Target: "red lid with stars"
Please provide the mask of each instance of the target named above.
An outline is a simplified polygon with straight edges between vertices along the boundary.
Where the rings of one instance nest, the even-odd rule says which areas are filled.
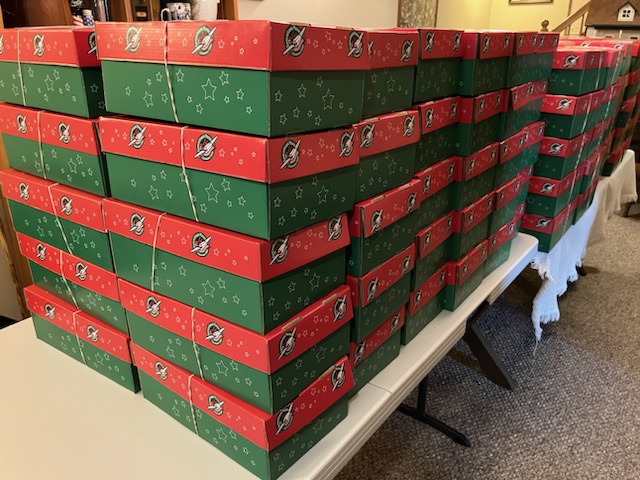
[[[621,50],[624,52],[625,56],[637,56],[640,49],[640,43],[636,40],[626,40],[610,38],[578,37],[562,37],[562,44],[573,45],[603,47],[613,48]]]
[[[560,46],[554,55],[553,66],[553,70],[577,70],[596,69],[601,67],[603,54],[602,49],[591,47],[567,46]]]
[[[455,233],[463,234],[467,233],[475,227],[486,218],[487,218],[494,209],[495,195],[493,191],[473,203],[459,212],[454,212],[453,223],[453,229]]]
[[[497,165],[499,149],[500,144],[495,142],[477,152],[473,155],[462,158],[461,163],[462,165],[458,172],[456,180],[459,181],[468,180],[481,174]]]
[[[419,38],[417,29],[401,28],[390,29],[366,29],[366,33],[369,58],[369,69],[376,69],[400,67],[417,65],[419,53]]]
[[[504,141],[500,142],[500,151],[499,149],[500,163],[503,164],[514,158],[525,150],[529,145],[530,138],[529,127],[526,127],[521,130]]]
[[[558,49],[560,37],[560,34],[555,32],[538,32],[538,53],[553,53]]]
[[[418,258],[426,258],[431,252],[445,241],[452,235],[453,231],[454,216],[456,212],[450,211],[449,213],[437,220],[416,234],[416,245]]]
[[[63,301],[59,298],[52,294],[35,285],[30,285],[24,289],[24,294],[29,311],[33,314],[56,325],[71,334],[75,335],[75,327],[74,316],[80,309]]]
[[[123,60],[135,62],[158,63],[164,63],[166,55],[166,31],[168,22],[153,21],[144,23],[108,22],[98,22],[95,27],[98,50],[98,55],[101,61],[106,60]]]
[[[530,31],[532,32],[516,32],[514,38],[514,48],[513,55],[524,55],[529,54],[538,53],[539,50],[538,41],[539,32]]]
[[[508,108],[509,90],[504,89],[473,97],[462,97],[460,101],[461,102],[460,123],[478,123],[494,116],[500,113],[506,112]]]
[[[437,295],[447,284],[447,276],[448,266],[444,265],[430,277],[417,289],[410,293],[409,310],[409,315],[414,315]]]
[[[495,200],[495,211],[499,210],[505,206],[515,198],[519,195],[525,182],[520,174],[513,179],[501,186],[495,192],[496,199]]]
[[[96,34],[93,27],[46,27],[22,28],[17,30],[19,46],[20,63],[29,63],[84,67],[100,67],[100,62],[97,56]]]
[[[539,121],[530,124],[526,127],[529,133],[528,139],[527,146],[536,145],[534,144],[540,143],[544,136],[546,124],[544,121]]]
[[[355,205],[349,221],[349,233],[355,237],[369,237],[417,210],[420,202],[419,195],[420,182],[416,179],[371,199],[366,200]]]
[[[413,269],[415,262],[415,245],[413,244],[403,251],[383,263],[378,267],[361,277],[356,277],[347,275],[347,283],[350,287],[354,307],[364,307],[373,301],[405,275]]]
[[[97,134],[97,121],[66,115],[43,111],[40,117],[40,128],[41,140],[43,144],[47,144],[93,155],[100,155],[100,146]]]
[[[48,213],[55,214],[54,208],[52,204],[52,197],[50,189],[55,183],[27,174],[11,169],[0,171],[0,182],[3,188],[3,192],[6,198],[10,199]]]
[[[349,360],[353,368],[369,357],[386,341],[392,337],[395,333],[399,331],[404,324],[406,313],[406,306],[403,305],[380,325],[370,334],[360,342],[351,342],[350,347]]]
[[[463,31],[459,30],[440,29],[432,28],[423,28],[419,30],[420,40],[420,59],[427,59],[452,58],[461,58],[463,53],[462,42]]]
[[[583,135],[581,135],[572,139],[563,139],[551,137],[544,137],[541,142],[540,150],[540,154],[543,155],[567,158],[577,153],[582,149],[583,143]]]
[[[523,215],[521,224],[523,229],[535,231],[545,234],[551,234],[563,226],[568,219],[571,209],[571,204],[554,217],[548,217],[527,213]]]
[[[492,31],[482,31],[476,32],[466,30],[463,34],[462,44],[463,48],[463,60],[486,59],[511,56],[513,51],[514,33],[510,32]]]
[[[356,132],[356,142],[358,145],[360,157],[365,157],[416,143],[420,140],[419,118],[416,110],[393,113],[364,120],[355,126]]]
[[[421,120],[421,134],[425,135],[431,132],[439,129],[459,122],[461,109],[461,97],[450,97],[443,99],[432,101],[417,105]]]
[[[517,227],[518,217],[516,217],[508,223],[499,229],[497,233],[489,237],[488,242],[488,256],[494,253],[501,247],[510,240],[514,238],[517,234]]]
[[[185,400],[190,402],[190,387],[194,375],[151,353],[134,343],[131,343],[131,348],[134,365],[140,370]]]
[[[102,117],[99,124],[103,151],[120,155],[181,167],[183,160],[185,168],[269,183],[277,183],[358,164],[358,147],[354,128],[340,129],[308,134],[269,139],[258,137],[145,121],[123,117]]]
[[[532,102],[541,99],[547,93],[548,83],[548,79],[544,79],[533,82],[529,82],[509,89],[511,103],[510,108],[515,111]]]
[[[49,245],[18,232],[16,233],[20,251],[26,258],[56,274],[62,277],[62,262],[61,251]]]
[[[488,241],[484,240],[463,258],[456,262],[451,261],[447,263],[447,283],[450,285],[459,286],[463,284],[476,270],[482,266],[488,255]]]
[[[39,129],[40,117],[45,112],[38,110],[21,106],[13,105],[6,103],[0,103],[0,131],[4,134],[38,142],[39,140]]]
[[[427,168],[415,174],[415,178],[417,178],[420,184],[420,201],[421,203],[444,188],[453,183],[460,175],[460,170],[462,166],[462,157],[450,157]]]
[[[574,170],[564,178],[559,180],[533,176],[530,180],[528,192],[531,194],[535,194],[549,197],[558,198],[568,191],[574,185],[576,177],[577,171]]]
[[[272,241],[263,240],[173,216],[112,199],[105,199],[104,204],[107,230],[178,256],[196,261],[202,264],[260,282],[266,281],[318,259],[349,245],[350,239],[347,233],[347,220],[345,214],[321,222]],[[136,219],[140,224],[139,228],[132,227],[132,219]],[[200,244],[205,242],[205,248]]]
[[[18,29],[14,28],[10,29],[0,29],[0,61],[11,62],[18,62],[19,57],[18,44]]]

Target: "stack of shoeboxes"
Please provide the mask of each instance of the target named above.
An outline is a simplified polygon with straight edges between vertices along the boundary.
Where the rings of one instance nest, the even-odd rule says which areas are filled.
[[[522,220],[523,230],[539,238],[539,251],[549,252],[571,225],[577,221],[592,201],[600,169],[608,155],[613,137],[613,124],[619,107],[620,99],[627,78],[624,74],[625,57],[630,59],[625,50],[603,46],[576,45],[575,39],[562,43],[554,58],[553,71],[549,84],[549,93],[544,97],[542,118],[546,123],[545,136],[541,143],[540,156],[534,168],[526,204],[526,212]]]
[[[109,192],[106,168],[97,133],[97,117],[105,112],[100,67],[96,54],[95,32],[89,28],[4,29],[0,34],[0,99],[6,103],[0,104],[0,127],[11,169],[0,173],[0,181],[9,204],[21,251],[29,260],[35,285],[25,288],[25,296],[32,315],[37,337],[133,392],[139,389],[138,371],[132,364],[127,323],[120,302],[108,235],[104,224],[103,201]]]

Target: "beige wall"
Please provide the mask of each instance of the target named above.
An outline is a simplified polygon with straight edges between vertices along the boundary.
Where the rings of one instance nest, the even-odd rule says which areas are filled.
[[[490,21],[492,0],[440,0],[438,9],[437,20],[437,27],[442,28],[477,29],[485,29],[490,28]]]
[[[239,14],[240,19],[267,19],[277,21],[293,21],[320,24],[361,27],[397,27],[398,0],[238,0]]]

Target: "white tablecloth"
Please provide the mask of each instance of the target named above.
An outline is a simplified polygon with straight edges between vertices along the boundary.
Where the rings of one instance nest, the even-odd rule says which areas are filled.
[[[627,149],[622,161],[610,177],[601,177],[592,204],[577,223],[573,225],[549,253],[538,252],[531,264],[544,281],[533,303],[532,318],[537,342],[541,339],[542,332],[541,325],[561,319],[557,298],[565,293],[569,282],[573,282],[580,278],[576,268],[582,265],[582,260],[586,254],[587,245],[605,239],[604,223],[625,204],[637,200],[635,173],[635,153]]]

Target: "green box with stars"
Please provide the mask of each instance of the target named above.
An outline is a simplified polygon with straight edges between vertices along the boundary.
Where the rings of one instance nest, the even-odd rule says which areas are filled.
[[[450,255],[450,239],[454,229],[454,217],[457,212],[451,211],[417,233],[415,241],[417,254],[415,267],[412,272],[411,285],[412,291],[419,287],[431,277],[436,271],[444,266]]]
[[[459,211],[454,212],[453,219],[453,232],[449,241],[449,260],[459,260],[468,253],[483,240],[487,238],[490,220],[490,216],[494,209],[495,199],[495,193],[491,192],[479,199],[472,204]]]
[[[149,22],[145,24],[109,23],[98,24],[96,31],[105,82],[107,107],[110,112],[271,137],[333,128],[356,123],[362,118],[364,71],[369,68],[369,57],[366,53],[366,33],[353,30],[282,24],[259,20],[209,22]],[[410,107],[412,95],[408,92],[409,103],[399,109]]]
[[[508,106],[509,90],[499,90],[471,98],[461,97],[460,102],[460,115],[458,125],[458,137],[456,141],[457,155],[468,156],[494,142],[501,140],[501,128],[504,116]]]
[[[416,173],[416,178],[419,182],[420,188],[420,205],[418,213],[418,230],[423,229],[434,222],[452,209],[452,205],[454,190],[454,183],[457,177],[461,164],[462,159],[459,157],[451,157],[426,168],[426,169]]]
[[[95,32],[93,28],[47,27],[2,30],[2,48],[0,52],[0,100],[22,105],[88,118],[95,118],[105,113],[102,78],[100,66],[100,62],[97,57]]]
[[[32,284],[24,290],[28,307],[32,314],[36,336],[41,340],[86,365],[90,368],[131,391],[136,392],[140,389],[137,369],[133,366],[129,346],[129,337],[93,317],[82,312],[76,307],[61,300],[57,297]]]
[[[263,413],[229,394],[195,377],[191,374],[134,344],[133,353],[136,364],[139,368],[143,394],[145,398],[245,468],[263,480],[273,480],[281,475],[347,415],[347,394],[354,384],[352,371],[346,356],[336,363],[292,402],[274,415]]]
[[[110,233],[118,277],[256,332],[264,334],[294,318],[297,313],[344,283],[345,275],[345,249],[349,243],[346,215],[338,216],[272,241],[266,241],[186,220],[108,198],[105,205],[107,228]]]
[[[514,38],[514,43],[513,54],[510,60],[509,71],[507,77],[507,87],[513,87],[524,84],[528,82],[546,79],[550,76],[555,52],[557,50],[559,42],[559,34],[554,32],[516,32]]]
[[[456,173],[456,179],[450,208],[460,211],[490,192],[494,189],[496,167],[498,163],[498,159],[499,143],[496,142],[468,157],[462,158],[460,162],[461,166]]]
[[[488,255],[488,241],[486,239],[464,257],[456,262],[449,262],[446,267],[447,269],[447,281],[443,291],[443,306],[445,310],[453,311],[458,308],[463,301],[482,283],[484,264]]]
[[[456,95],[459,83],[462,57],[461,43],[463,31],[455,30],[427,28],[419,29],[420,47],[418,64],[416,68],[414,94],[414,104],[425,102]]]
[[[348,352],[350,321],[353,316],[349,289],[345,284],[312,304],[286,323],[265,335],[258,334],[123,280],[119,280],[121,299],[126,308],[132,340],[136,344],[258,408],[272,414],[291,401],[341,357]]]
[[[402,344],[406,345],[416,337],[443,309],[443,290],[447,283],[448,264],[444,264],[436,270],[424,283],[413,290],[410,295],[406,320],[402,330]]]
[[[100,132],[107,158],[112,196],[121,200],[263,239],[271,239],[291,233],[318,222],[351,210],[354,203],[354,187],[358,158],[353,128],[272,139],[261,138],[123,118],[107,118],[100,119]]]
[[[456,144],[458,140],[458,122],[460,118],[460,111],[461,101],[460,97],[451,97],[438,100],[417,105],[421,120],[421,137],[417,149],[415,168],[416,173],[421,171],[456,154],[457,149]]]
[[[489,235],[493,235],[514,217],[522,204],[526,199],[528,191],[529,179],[524,176],[520,175],[495,190],[495,210],[491,215],[489,227]]]
[[[499,162],[496,168],[496,172],[494,182],[496,187],[503,185],[516,177],[524,169],[533,166],[537,162],[541,144],[544,134],[545,122],[536,122],[526,126],[509,138],[500,143],[499,152]]]
[[[16,231],[80,258],[99,267],[110,271],[114,270],[109,239],[104,222],[102,198],[91,194],[10,169],[0,173],[0,182],[5,196],[8,200],[11,213]]]
[[[506,87],[508,73],[513,47],[514,34],[509,32],[487,31],[474,32],[468,31],[462,34],[462,49],[463,53],[458,94],[469,97],[480,95]]]
[[[499,229],[499,231],[489,237],[488,242],[488,246],[489,250],[487,259],[485,263],[483,274],[485,278],[494,271],[501,265],[507,261],[510,255],[511,244],[518,232],[518,223],[521,216],[516,216],[509,222]]]
[[[76,188],[104,197],[108,195],[108,183],[106,177],[106,166],[100,150],[96,121],[6,104],[0,104],[0,127],[10,166],[20,171]]]
[[[604,86],[600,67],[603,61],[603,53],[602,48],[567,46],[558,47],[554,57],[552,74],[549,79],[548,93],[559,95],[571,95],[576,96],[588,94]]]

